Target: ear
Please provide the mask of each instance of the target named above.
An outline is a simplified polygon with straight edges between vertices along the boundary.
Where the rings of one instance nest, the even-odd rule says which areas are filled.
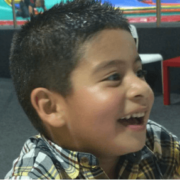
[[[53,92],[45,88],[35,88],[31,93],[31,102],[36,111],[40,118],[43,122],[45,124],[52,127],[62,127],[65,123],[63,107],[63,97],[59,94]]]

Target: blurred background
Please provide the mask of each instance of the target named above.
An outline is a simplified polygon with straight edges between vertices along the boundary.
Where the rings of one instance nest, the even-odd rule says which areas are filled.
[[[117,7],[121,7],[124,11],[125,16],[126,16],[131,23],[149,23],[156,22],[156,8],[157,4],[156,0],[107,0],[110,2],[115,6]],[[33,6],[33,4],[36,4],[34,0],[0,0],[0,25],[11,25],[13,24],[13,20],[12,5],[14,2],[15,12],[16,16],[17,12],[23,9],[22,1],[28,8],[28,5]],[[180,21],[180,0],[161,0],[161,22],[176,22]],[[44,4],[47,9],[51,8],[54,4],[61,2],[62,0],[43,0]],[[26,21],[28,17],[26,16],[17,16],[17,20],[17,24],[21,25]],[[35,13],[41,12],[42,5],[38,6],[34,5]],[[101,0],[103,4],[106,0]],[[66,0],[63,0],[63,2],[66,2]],[[40,0],[35,0],[38,1],[42,1]]]
[[[129,22],[136,28],[135,38],[137,43],[138,52],[142,55],[147,55],[148,59],[142,59],[143,63],[143,68],[148,71],[146,79],[148,83],[152,88],[155,95],[155,100],[150,119],[165,126],[169,131],[180,137],[180,64],[180,40],[180,0],[113,0],[109,0],[113,5],[122,9]],[[18,102],[9,71],[9,53],[13,34],[19,30],[23,24],[30,20],[30,16],[36,16],[37,14],[47,10],[57,3],[61,2],[61,0],[0,0],[0,133],[0,179],[3,179],[6,173],[11,169],[13,160],[18,157],[21,149],[24,143],[29,137],[37,134],[37,131],[33,127]],[[169,105],[165,104],[164,97],[166,90],[163,89],[165,77],[163,79],[163,72],[164,62],[171,60],[177,57],[177,67],[173,66],[169,67],[169,77],[170,99]],[[154,55],[158,55],[159,59],[153,59]]]

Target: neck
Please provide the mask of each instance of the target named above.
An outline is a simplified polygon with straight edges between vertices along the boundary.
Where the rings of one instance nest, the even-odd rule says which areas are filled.
[[[98,158],[100,166],[105,172],[108,176],[110,179],[117,179],[118,177],[118,173],[117,168],[119,160],[120,157],[114,157],[112,158],[108,158],[110,159],[104,158],[105,159],[99,158]]]

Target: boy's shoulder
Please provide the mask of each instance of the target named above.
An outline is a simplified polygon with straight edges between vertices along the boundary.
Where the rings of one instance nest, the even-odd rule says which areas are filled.
[[[6,179],[59,179],[70,179],[77,176],[77,173],[75,168],[71,168],[71,174],[69,175],[65,172],[67,169],[69,165],[67,162],[70,154],[67,150],[67,152],[59,147],[59,149],[56,149],[56,147],[52,148],[47,144],[45,139],[40,135],[36,135],[28,139],[25,143],[22,149],[18,158],[14,160],[12,169],[9,171],[5,178]],[[57,157],[56,155],[57,151],[59,151]]]
[[[146,146],[155,154],[160,158],[161,157],[167,155],[167,152],[170,153],[169,156],[172,155],[172,151],[174,151],[178,153],[179,155],[179,139],[172,133],[163,126],[151,120],[149,120],[147,124],[147,131]]]
[[[180,169],[178,171],[177,168],[180,168],[180,147],[179,139],[173,134],[164,127],[161,125],[151,120],[149,120],[147,124],[147,132],[146,145],[142,150],[142,160],[140,164],[144,167],[142,168],[145,169],[153,168],[154,165],[151,165],[152,163],[155,164],[155,169],[159,171],[163,178],[168,178],[168,179],[176,176],[180,177]]]
[[[171,143],[169,142],[176,142],[176,140],[179,144],[179,141],[176,135],[175,135],[168,130],[163,126],[151,120],[148,120],[147,127],[147,141],[152,141],[154,143],[161,141],[161,142],[164,141]]]

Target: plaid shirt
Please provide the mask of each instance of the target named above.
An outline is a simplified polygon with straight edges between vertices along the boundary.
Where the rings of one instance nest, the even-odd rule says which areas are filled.
[[[13,166],[10,172],[6,175],[5,179],[107,179],[108,177],[104,171],[98,165],[98,160],[93,154],[72,151],[62,148],[40,135],[38,135],[27,140],[23,147],[19,157],[13,162]],[[142,150],[136,153],[125,155],[120,157],[118,169],[119,174],[119,178],[124,179],[155,179],[164,178],[162,179],[180,178],[180,166],[179,162],[180,156],[180,149],[179,142],[176,136],[173,135],[165,129],[165,128],[154,122],[149,120],[147,126],[147,137],[146,144]]]

